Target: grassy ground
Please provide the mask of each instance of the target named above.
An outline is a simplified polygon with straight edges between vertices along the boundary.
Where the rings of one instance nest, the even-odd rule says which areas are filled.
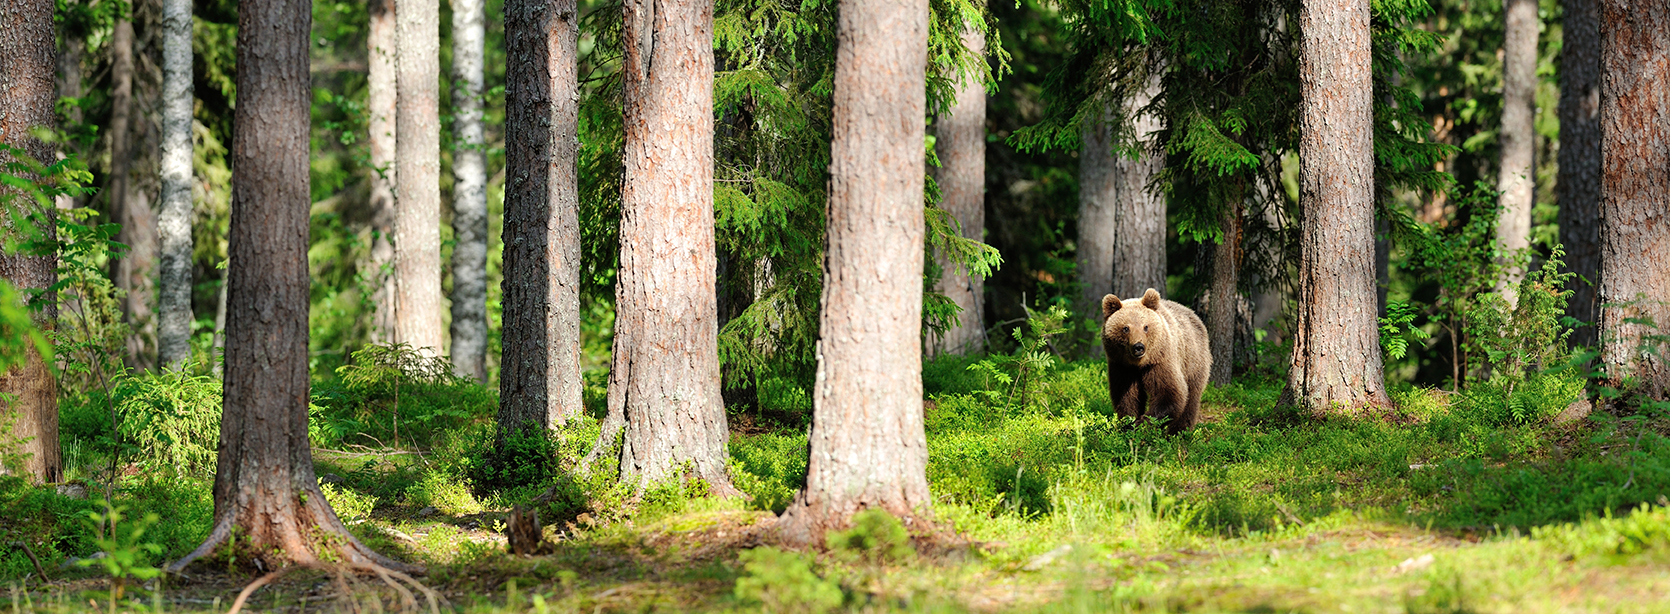
[[[753,501],[704,499],[698,485],[670,485],[636,497],[607,482],[573,477],[559,460],[581,453],[595,431],[582,427],[505,458],[479,447],[491,407],[435,410],[429,430],[403,425],[411,449],[359,448],[339,439],[316,455],[332,501],[360,537],[382,551],[429,567],[425,581],[458,610],[472,612],[827,611],[1462,612],[1670,612],[1670,445],[1664,420],[1622,410],[1556,426],[1549,411],[1526,413],[1485,396],[1413,388],[1395,392],[1396,409],[1358,418],[1312,419],[1277,407],[1275,378],[1256,374],[1208,394],[1204,424],[1184,436],[1166,437],[1155,427],[1122,425],[1110,416],[1103,366],[1093,363],[1061,364],[1013,388],[993,383],[966,360],[946,359],[926,366],[931,481],[942,532],[906,541],[895,521],[876,516],[823,552],[783,552],[770,546],[771,525],[804,474],[805,438],[793,429],[755,429],[732,436],[733,475]],[[110,606],[106,573],[59,562],[102,549],[75,517],[94,505],[14,485],[0,489],[0,539],[33,542],[54,581],[40,584],[27,560],[10,551],[0,561],[0,583],[28,584],[9,598],[14,611],[73,611]],[[203,479],[159,482],[134,475],[116,497],[137,518],[149,510],[166,513],[143,539],[161,547],[139,558],[157,563],[196,545],[212,508]],[[206,565],[158,591],[130,587],[121,610],[223,610],[251,576]],[[341,586],[327,574],[294,573],[255,594],[250,609],[372,608],[373,584]],[[555,484],[556,502],[542,504],[555,552],[534,558],[507,555],[501,531],[509,504],[529,501]],[[483,405],[482,396],[443,393],[436,397]],[[383,607],[398,606],[396,592],[382,588]]]

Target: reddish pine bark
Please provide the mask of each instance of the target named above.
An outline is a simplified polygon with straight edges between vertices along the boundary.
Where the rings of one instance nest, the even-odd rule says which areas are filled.
[[[838,16],[836,68],[834,78],[831,174],[817,375],[813,391],[814,409],[806,484],[779,522],[782,538],[790,543],[821,544],[827,530],[846,526],[856,511],[879,507],[912,523],[932,512],[925,471],[927,456],[923,418],[920,348],[921,284],[924,234],[922,154],[928,7],[926,0],[847,0]]]
[[[1294,345],[1288,382],[1282,400],[1318,412],[1346,411],[1388,404],[1378,337],[1373,231],[1374,227],[1370,9],[1368,0],[1302,0],[1299,16],[1303,41],[1300,60],[1301,96],[1300,120],[1301,194],[1300,253]]]
[[[1648,395],[1662,400],[1670,396],[1670,365],[1665,344],[1650,337],[1670,334],[1670,3],[1601,0],[1602,74],[1600,118],[1602,141],[1600,224],[1601,269],[1600,300],[1601,359],[1608,375],[1615,380],[1631,375]],[[1640,323],[1648,318],[1655,326]]]

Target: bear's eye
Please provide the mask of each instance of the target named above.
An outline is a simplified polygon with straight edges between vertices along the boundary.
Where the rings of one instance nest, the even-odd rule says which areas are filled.
[[[1148,325],[1144,325],[1143,329],[1145,332],[1148,331],[1149,327]]]
[[[1123,332],[1128,334],[1130,331],[1130,327],[1128,326],[1124,326],[1123,328]]]

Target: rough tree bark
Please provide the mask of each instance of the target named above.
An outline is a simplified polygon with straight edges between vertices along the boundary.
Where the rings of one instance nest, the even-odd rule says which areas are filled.
[[[1207,316],[1212,363],[1209,382],[1218,385],[1231,384],[1235,359],[1236,334],[1241,304],[1239,281],[1242,252],[1242,208],[1239,199],[1233,199],[1226,206],[1219,222],[1224,233],[1222,242],[1212,247],[1211,290]]]
[[[1600,251],[1601,133],[1599,116],[1601,75],[1599,18],[1595,0],[1563,0],[1563,41],[1559,69],[1561,94],[1558,109],[1560,127],[1556,189],[1558,193],[1560,240],[1566,251],[1566,270],[1580,275],[1568,287],[1573,293],[1568,302],[1568,315],[1589,325],[1575,329],[1569,340],[1573,346],[1594,346],[1597,340]]]
[[[1303,40],[1300,59],[1301,96],[1300,119],[1301,194],[1300,251],[1293,362],[1282,400],[1318,412],[1345,411],[1388,404],[1378,339],[1374,252],[1375,231],[1369,0],[1302,0],[1299,15]]]
[[[373,172],[370,181],[371,242],[369,264],[374,310],[369,337],[376,343],[393,343],[399,339],[396,328],[398,298],[397,279],[394,273],[395,251],[393,241],[397,205],[396,198],[397,171],[395,161],[397,147],[396,136],[398,52],[395,0],[369,0],[367,105],[370,161]]]
[[[453,156],[454,184],[453,222],[455,245],[452,256],[453,286],[452,290],[451,355],[456,372],[484,383],[487,378],[485,358],[487,349],[486,277],[488,224],[482,104],[484,77],[485,0],[451,0],[454,78],[452,92],[456,149]]]
[[[53,146],[30,136],[30,128],[54,126],[55,53],[52,0],[14,0],[0,5],[0,76],[0,142],[17,147],[40,162],[52,162]],[[22,469],[40,483],[62,480],[55,379],[38,353],[31,349],[24,365],[0,375],[0,392],[15,399],[7,407],[0,407],[0,427],[10,421],[9,441],[0,435],[0,449],[27,455]],[[17,289],[48,289],[57,282],[55,256],[33,256],[0,254],[0,277]],[[56,295],[46,292],[33,315],[37,326],[44,331],[52,330],[57,316]],[[48,237],[56,235],[51,220],[53,209],[45,210]],[[16,198],[13,206],[27,206],[27,199]],[[0,465],[0,474],[8,470]]]
[[[439,67],[438,0],[396,0],[398,65],[396,114],[397,204],[394,247],[397,290],[396,328],[398,341],[433,356],[444,352],[444,337],[439,234],[439,136],[438,95]]]
[[[1140,296],[1149,288],[1165,291],[1165,266],[1166,207],[1164,197],[1150,192],[1147,188],[1154,175],[1163,168],[1164,158],[1148,149],[1149,135],[1161,128],[1159,119],[1148,113],[1137,117],[1133,123],[1134,131],[1144,144],[1144,150],[1135,161],[1115,151],[1114,123],[1119,117],[1110,110],[1101,121],[1084,126],[1079,162],[1080,203],[1077,267],[1083,284],[1082,308],[1087,318],[1100,321],[1102,296],[1112,293],[1121,296]],[[1157,77],[1122,105],[1127,115],[1146,106],[1160,90]],[[1091,352],[1099,356],[1102,350],[1099,343],[1092,343]]]
[[[1670,331],[1670,4],[1601,0],[1602,74],[1600,117],[1602,141],[1600,303],[1601,358],[1609,378],[1635,377],[1645,393],[1660,400],[1670,396],[1670,363],[1661,337]],[[1629,320],[1650,318],[1655,327]]]
[[[110,118],[108,127],[110,154],[110,174],[105,188],[111,217],[122,225],[115,240],[128,246],[128,252],[115,262],[113,283],[127,294],[123,300],[123,315],[130,328],[124,359],[127,366],[137,371],[149,370],[157,365],[157,324],[153,304],[158,251],[157,219],[144,194],[136,185],[132,162],[137,157],[134,145],[134,74],[134,31],[131,21],[123,20],[114,23],[110,44],[111,59]]]
[[[984,241],[985,146],[986,92],[982,77],[972,75],[959,85],[954,107],[938,117],[934,124],[936,139],[935,147],[941,166],[933,171],[943,199],[939,206],[959,222],[962,237],[977,241]],[[949,353],[977,353],[985,350],[983,279],[972,274],[965,268],[942,260],[939,264],[942,272],[935,289],[956,303],[962,310],[957,325],[932,339],[930,355]],[[962,43],[974,54],[985,56],[985,34],[970,26],[962,35]]]
[[[510,62],[506,69],[506,192],[505,197],[502,359],[500,375],[501,401],[498,422],[500,434],[537,424],[541,429],[563,425],[583,412],[580,352],[580,234],[578,220],[577,147],[578,29],[576,0],[508,0],[504,8],[506,47]]]
[[[204,544],[169,568],[175,571],[222,546],[236,532],[237,561],[271,570],[293,563],[401,566],[369,550],[347,531],[321,493],[314,473],[308,436],[308,248],[310,95],[308,48],[312,4],[306,0],[241,0],[238,5],[237,88],[233,141],[228,324],[223,417],[214,486],[214,525]]]
[[[629,0],[624,4],[625,144],[616,317],[608,413],[598,448],[609,448],[623,429],[620,469],[623,481],[643,485],[678,477],[681,463],[691,463],[690,473],[709,482],[719,494],[734,494],[726,468],[728,434],[717,351],[716,255],[713,211],[712,0]]]
[[[814,409],[806,484],[778,523],[782,538],[790,543],[821,544],[827,530],[846,526],[855,512],[878,507],[914,523],[932,512],[925,471],[927,454],[924,432],[920,350],[921,275],[924,232],[922,154],[928,0],[847,0],[839,11],[833,99],[832,161],[817,372],[813,393]]]
[[[191,222],[193,204],[191,191],[192,167],[192,6],[190,0],[164,0],[161,27],[163,70],[161,98],[161,210],[157,220],[158,243],[160,248],[158,294],[158,355],[160,366],[176,369],[191,356],[190,338],[193,320],[191,301],[192,275],[192,245]]]
[[[1538,28],[1540,24],[1537,0],[1504,0],[1505,38],[1503,61],[1503,109],[1501,135],[1502,148],[1498,184],[1501,195],[1497,239],[1502,248],[1509,254],[1529,248],[1531,216],[1535,188],[1533,163],[1535,142],[1534,127]],[[1511,303],[1526,272],[1523,267],[1511,267],[1499,281],[1497,288]]]

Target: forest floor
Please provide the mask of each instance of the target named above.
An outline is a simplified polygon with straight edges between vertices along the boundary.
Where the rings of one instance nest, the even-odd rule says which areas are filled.
[[[1351,418],[1315,419],[1275,407],[1279,386],[1269,376],[1210,391],[1202,426],[1173,438],[1150,426],[1130,427],[1109,416],[1100,364],[1065,364],[1014,389],[992,385],[965,361],[946,360],[927,366],[930,476],[939,528],[910,537],[915,551],[896,549],[900,526],[875,519],[823,551],[780,550],[772,545],[772,524],[804,472],[805,437],[791,429],[757,427],[733,434],[733,475],[751,500],[706,498],[686,484],[624,497],[604,485],[558,480],[585,500],[579,505],[545,505],[552,552],[532,557],[507,554],[503,529],[511,503],[533,503],[544,485],[484,494],[467,486],[473,460],[459,437],[408,450],[321,448],[317,466],[333,503],[361,539],[384,553],[428,567],[419,580],[445,598],[442,609],[470,612],[1012,612],[1670,612],[1670,426],[1664,418],[1619,409],[1556,425],[1557,406],[1536,411],[1481,395],[1405,387],[1394,393],[1395,410]],[[254,592],[246,611],[377,611],[401,606],[397,592],[360,578],[346,593],[329,573],[302,570]],[[124,611],[223,611],[254,576],[202,563],[157,591],[136,581],[115,608]],[[126,489],[121,499],[134,508],[175,512],[153,529],[167,557],[194,544],[209,508],[206,489],[152,485]],[[72,565],[54,568],[55,582],[12,583],[11,611],[61,612],[110,608],[108,579]],[[734,422],[769,425],[769,416],[740,415]]]

